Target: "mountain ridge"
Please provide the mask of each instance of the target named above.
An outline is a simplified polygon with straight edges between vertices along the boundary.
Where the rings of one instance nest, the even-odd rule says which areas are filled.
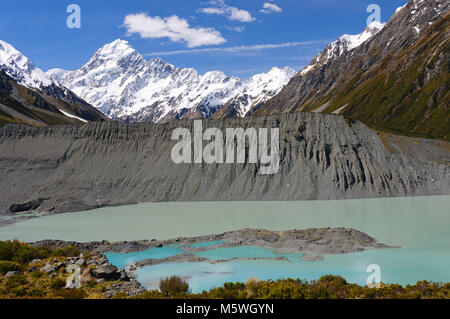
[[[343,114],[348,119],[360,120],[374,128],[399,134],[449,140],[450,136],[449,86],[447,62],[449,42],[449,0],[424,1],[420,0],[411,0],[404,6],[399,8],[385,26],[371,38],[355,49],[343,53],[316,68],[305,69],[292,78],[289,84],[284,87],[281,92],[258,110],[254,115],[263,115],[303,111]],[[435,37],[439,34],[439,42]]]
[[[34,65],[27,57],[17,50],[10,44],[0,40],[0,98],[2,113],[0,123],[22,123],[39,126],[51,124],[76,124],[85,123],[88,121],[106,120],[106,117],[93,107],[58,82],[50,78],[41,70]]]
[[[212,117],[218,110],[230,100],[237,97],[252,85],[256,75],[247,82],[233,76],[228,76],[220,71],[209,71],[202,75],[192,68],[179,68],[159,58],[154,58],[148,61],[125,41],[118,39],[113,42],[105,45],[96,52],[87,63],[78,70],[72,71],[66,71],[59,69],[48,70],[47,75],[51,78],[59,81],[112,118],[128,122],[167,122],[175,119]],[[270,83],[271,79],[266,76],[264,85],[273,87],[265,92],[259,91],[256,98],[264,102],[277,93],[287,82],[285,78],[296,73],[293,69],[286,67],[282,69],[274,68],[268,74],[274,70],[284,73],[285,77],[279,76],[274,80],[283,79]],[[237,105],[238,109],[245,113],[245,106]]]

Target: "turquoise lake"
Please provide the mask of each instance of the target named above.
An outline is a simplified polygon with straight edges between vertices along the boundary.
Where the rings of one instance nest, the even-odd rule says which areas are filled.
[[[429,196],[424,197],[328,201],[272,202],[213,202],[191,203],[150,203],[120,207],[105,208],[84,212],[47,216],[28,220],[0,228],[0,240],[17,239],[28,241],[51,239],[82,241],[106,240],[113,241],[152,239],[164,240],[182,236],[186,237],[213,234],[245,228],[258,228],[274,230],[302,229],[316,227],[351,227],[364,232],[384,243],[403,247],[398,249],[371,250],[359,253],[340,255],[327,255],[323,261],[301,261],[301,255],[288,255],[290,262],[265,260],[249,261],[234,261],[220,264],[196,263],[166,264],[141,268],[137,273],[139,280],[148,288],[157,287],[160,279],[175,275],[188,279],[191,289],[195,292],[221,285],[225,282],[245,281],[251,277],[262,279],[297,278],[312,280],[326,274],[341,275],[350,282],[365,284],[369,275],[366,271],[368,265],[375,264],[381,266],[381,281],[389,283],[409,284],[421,280],[450,281],[450,196]],[[275,252],[257,247],[240,247],[211,250],[197,254],[212,259],[226,259],[236,257],[274,257]],[[133,262],[148,258],[163,258],[180,253],[180,247],[166,247],[139,253],[108,255],[112,263],[119,267],[124,267]],[[215,243],[199,243],[197,247],[211,245]]]

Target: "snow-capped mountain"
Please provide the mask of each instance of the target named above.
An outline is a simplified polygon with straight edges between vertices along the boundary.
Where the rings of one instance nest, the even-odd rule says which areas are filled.
[[[78,70],[70,72],[59,70],[51,70],[46,73],[53,79],[57,79],[80,96],[109,116],[114,119],[133,121],[146,121],[159,122],[182,117],[189,112],[199,111],[203,117],[209,117],[232,97],[236,95],[242,85],[242,81],[235,77],[228,77],[224,73],[216,71],[201,75],[192,68],[178,68],[158,58],[148,61],[125,41],[117,40],[98,50],[90,60]]]
[[[250,106],[267,101],[271,97],[277,94],[295,72],[289,68],[282,69],[274,68],[268,73],[255,76],[247,82],[237,77],[228,76],[221,71],[211,71],[202,75],[192,68],[179,68],[166,62],[159,58],[155,58],[148,61],[125,41],[117,40],[98,50],[88,62],[78,70],[69,72],[59,69],[48,70],[47,75],[52,79],[58,80],[81,97],[112,118],[132,122],[139,121],[166,122],[174,119],[189,118],[207,118],[211,117],[230,100],[242,99],[242,103],[238,103],[238,115],[244,116]]]
[[[214,117],[218,118],[223,117],[243,117],[256,110],[271,98],[278,94],[282,89],[297,72],[297,71],[290,67],[286,67],[282,69],[275,67],[268,72],[255,75],[248,80],[242,88],[241,92],[229,101],[228,101],[226,105],[218,111]]]
[[[378,33],[386,24],[374,21],[360,34],[356,35],[349,35],[345,34],[330,44],[307,66],[300,72],[300,75],[304,75],[311,71],[312,69],[320,67],[326,64],[330,61],[335,59],[340,56],[346,52],[350,51],[358,47]]]
[[[8,43],[0,40],[0,69],[23,85],[29,88],[35,88],[39,89],[44,86],[50,86],[53,82],[43,71],[39,69],[25,56]]]
[[[0,71],[4,72],[4,81],[13,81],[18,85],[35,92],[44,100],[40,105],[48,103],[57,109],[51,109],[51,113],[55,111],[59,114],[51,114],[57,117],[59,116],[78,119],[81,122],[106,119],[105,116],[90,105],[81,99],[68,89],[37,67],[24,55],[7,42],[0,40]],[[2,92],[11,99],[20,99],[17,92]],[[23,104],[24,108],[30,106]],[[31,107],[36,107],[32,104]]]

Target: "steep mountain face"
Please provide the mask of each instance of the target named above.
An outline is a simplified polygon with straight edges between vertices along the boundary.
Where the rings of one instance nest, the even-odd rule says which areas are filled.
[[[26,57],[9,44],[0,40],[0,107],[2,112],[0,115],[0,123],[25,123],[29,125],[40,126],[50,124],[78,124],[90,121],[106,120],[106,117],[93,107],[56,81],[49,78],[43,71],[39,69]]]
[[[288,66],[282,69],[274,67],[269,72],[255,75],[246,83],[241,92],[223,106],[214,116],[214,118],[229,117],[243,117],[256,110],[271,98],[279,93],[282,89],[296,73],[296,71]]]
[[[449,143],[445,142],[378,134],[360,122],[353,121],[347,122],[340,116],[300,112],[266,117],[252,117],[202,120],[203,129],[218,128],[224,132],[226,128],[280,128],[280,169],[275,175],[260,175],[261,164],[175,164],[171,158],[171,150],[177,142],[171,139],[173,130],[182,126],[193,133],[194,121],[183,120],[164,124],[143,123],[125,124],[116,122],[92,123],[79,127],[73,126],[51,126],[43,128],[33,128],[17,125],[0,126],[0,167],[4,168],[0,180],[0,214],[6,214],[11,205],[27,203],[31,201],[41,202],[40,211],[61,212],[77,211],[104,206],[159,201],[295,200],[336,199],[423,195],[449,195],[450,188]]]
[[[313,70],[319,69],[331,61],[335,60],[341,56],[345,53],[358,47],[371,38],[384,28],[385,24],[377,22],[372,22],[364,31],[364,32],[358,35],[344,35],[335,41],[330,44],[316,57],[312,60],[310,64],[305,67],[299,74],[303,76]]]
[[[208,117],[233,96],[243,84],[240,79],[233,77],[227,77],[223,72],[209,72],[202,76],[193,69],[180,69],[157,58],[147,61],[125,41],[117,40],[99,49],[88,63],[78,70],[71,72],[64,72],[60,70],[50,70],[48,74],[53,78],[58,80],[112,118],[130,122],[141,121],[162,122],[177,118],[184,118],[188,112],[193,113],[197,112],[204,117]]]
[[[125,41],[121,40],[116,40],[97,51],[87,64],[75,71],[67,71],[56,69],[47,71],[47,75],[51,78],[59,81],[90,103],[112,118],[128,122],[166,122],[176,119],[191,119],[212,117],[219,109],[232,99],[243,102],[234,102],[233,106],[239,115],[245,115],[249,107],[266,101],[280,91],[294,73],[292,69],[286,68],[282,70],[275,68],[268,73],[255,76],[250,81],[246,82],[236,77],[230,77],[219,71],[214,71],[201,75],[195,70],[191,68],[178,68],[158,58],[148,61]]]
[[[269,101],[254,114],[259,115],[301,111],[308,111],[341,114],[350,119],[358,119],[375,128],[405,134],[450,140],[449,79],[449,0],[410,0],[406,5],[398,9],[388,23],[372,37],[353,49],[351,45],[346,50],[330,50],[336,45],[331,45],[290,81],[279,94]]]
[[[62,111],[65,107],[62,101],[59,103],[52,103],[47,96],[46,96],[19,84],[4,72],[0,70],[0,125],[9,123],[24,124],[40,127],[50,124],[83,124],[85,120],[76,116],[70,117],[66,116]]]
[[[0,69],[13,78],[17,80],[19,84],[26,86],[30,88],[38,89],[44,86],[44,87],[52,85],[53,81],[50,80],[43,71],[39,69],[25,56],[8,43],[0,40]]]

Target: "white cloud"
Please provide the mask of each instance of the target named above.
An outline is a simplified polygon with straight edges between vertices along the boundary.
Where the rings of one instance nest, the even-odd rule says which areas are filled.
[[[287,47],[304,46],[315,44],[329,43],[330,40],[320,40],[316,41],[296,42],[291,42],[276,44],[270,44],[248,45],[236,46],[232,47],[218,48],[208,48],[188,50],[166,51],[154,52],[146,54],[144,55],[148,56],[163,56],[184,54],[201,53],[219,52],[230,53],[234,53],[255,51],[259,51],[273,49],[283,48]]]
[[[130,14],[125,17],[124,22],[124,26],[127,30],[129,35],[138,34],[143,38],[168,38],[174,42],[178,42],[182,41],[186,43],[189,48],[193,48],[208,45],[218,45],[226,42],[226,39],[223,38],[220,32],[213,28],[191,27],[187,21],[187,20],[180,18],[176,15],[164,18],[158,16],[152,17],[144,13],[140,13],[136,14]]]
[[[226,4],[224,0],[213,0],[209,2],[213,7],[202,8],[198,11],[207,14],[214,14],[224,16],[231,20],[242,22],[252,22],[256,20],[249,11],[235,7],[230,6]]]
[[[263,7],[264,8],[260,10],[260,12],[265,13],[279,13],[283,11],[279,6],[273,3],[264,3]]]

